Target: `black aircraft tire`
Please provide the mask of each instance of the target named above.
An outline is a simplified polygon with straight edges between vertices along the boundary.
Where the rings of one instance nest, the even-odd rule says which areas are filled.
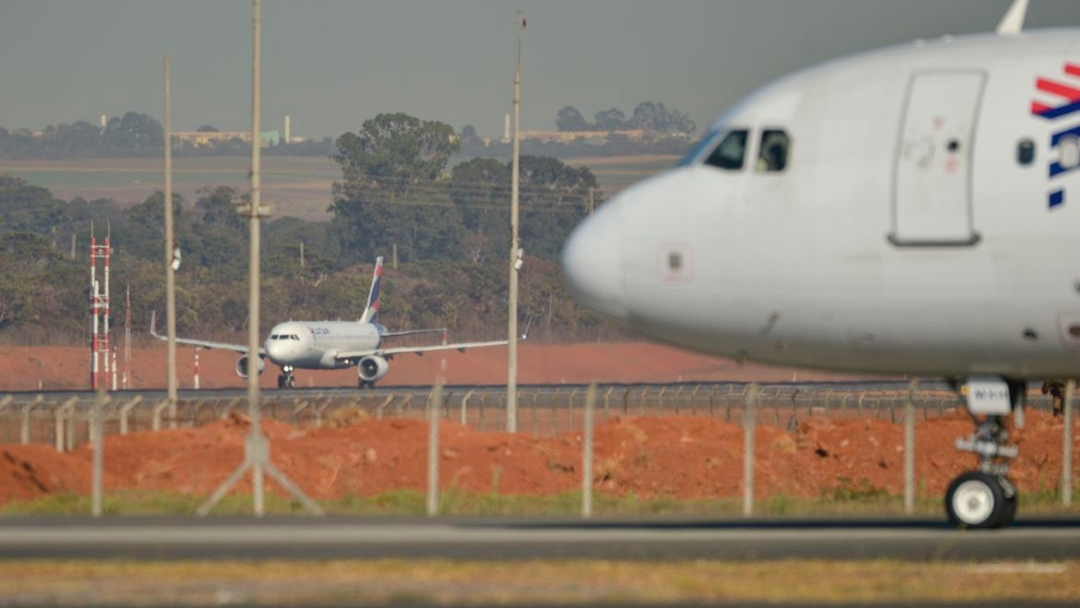
[[[1018,506],[1018,494],[1015,492],[1011,498],[1006,498],[1005,510],[1003,516],[1002,526],[1009,526],[1015,519]]]
[[[977,529],[999,528],[1009,523],[1009,515],[1015,513],[1015,502],[1010,506],[1000,482],[993,476],[981,472],[974,471],[961,474],[950,484],[945,497],[946,510],[950,523],[960,528]]]

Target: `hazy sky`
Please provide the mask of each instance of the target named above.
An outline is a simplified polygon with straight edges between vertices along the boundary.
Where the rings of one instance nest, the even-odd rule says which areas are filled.
[[[638,102],[652,99],[689,113],[702,127],[746,93],[770,79],[806,65],[854,51],[915,39],[992,30],[1011,0],[449,0],[309,1],[264,0],[263,13],[263,129],[280,128],[284,114],[292,114],[293,134],[320,137],[354,129],[379,112],[398,111],[448,122],[457,129],[473,123],[481,134],[501,134],[504,114],[510,110],[515,41],[514,14],[520,8],[528,19],[524,56],[522,128],[553,129],[557,109],[574,104],[590,119],[596,111],[615,106],[629,113]],[[174,130],[185,130],[209,123],[226,130],[250,129],[251,2],[247,0],[4,0],[0,8],[0,126],[32,128],[134,110],[162,117],[162,56],[172,59]],[[1031,0],[1028,27],[1080,26],[1080,0]]]

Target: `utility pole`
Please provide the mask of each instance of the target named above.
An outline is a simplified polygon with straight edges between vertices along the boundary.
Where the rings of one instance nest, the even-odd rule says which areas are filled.
[[[295,497],[313,514],[323,515],[321,507],[309,498],[271,463],[269,456],[269,442],[261,430],[261,408],[259,378],[260,346],[260,220],[270,214],[270,209],[260,205],[261,186],[260,167],[261,144],[260,125],[260,58],[261,0],[253,0],[253,61],[251,171],[250,176],[251,190],[250,205],[240,207],[239,212],[249,218],[250,237],[249,313],[247,367],[248,393],[248,411],[251,427],[245,442],[245,457],[243,462],[197,511],[204,517],[250,469],[253,480],[253,512],[256,518],[264,515],[265,474],[269,474],[278,484]]]
[[[517,58],[515,71],[513,104],[514,112],[511,190],[511,236],[509,282],[508,347],[507,419],[507,431],[512,433],[517,431],[517,325],[518,301],[518,274],[521,264],[521,249],[519,235],[519,179],[520,145],[519,141],[521,65],[522,42],[526,21],[519,11],[516,18],[517,38]]]
[[[257,443],[265,446],[266,441],[261,432],[261,402],[258,367],[260,332],[260,288],[261,270],[260,263],[261,207],[261,126],[260,103],[261,0],[253,0],[253,88],[251,162],[249,226],[250,241],[249,284],[248,370],[248,401],[251,426],[249,444]],[[264,471],[261,460],[267,459],[268,454],[260,453],[252,468],[253,480],[253,500],[254,516],[261,517],[264,513]]]
[[[165,188],[164,195],[165,225],[166,299],[167,345],[167,392],[169,428],[176,428],[176,408],[178,384],[176,365],[177,358],[175,292],[175,271],[178,260],[175,253],[173,210],[170,94],[170,62],[168,56],[164,56],[164,107],[165,167]]]
[[[130,285],[127,285],[126,290],[125,332],[124,347],[124,359],[123,388],[126,390],[130,388],[131,370],[131,315],[130,292]]]

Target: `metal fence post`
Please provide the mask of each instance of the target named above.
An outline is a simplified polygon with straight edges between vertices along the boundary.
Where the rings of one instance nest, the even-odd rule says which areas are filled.
[[[29,444],[31,431],[30,425],[31,417],[31,410],[33,409],[43,401],[44,397],[39,394],[34,399],[34,400],[24,406],[22,412],[22,416],[20,436],[20,440],[22,444]]]
[[[78,401],[78,397],[72,397],[55,410],[55,449],[59,452],[64,452],[65,445],[64,436],[64,420],[65,416],[73,415],[74,406]]]
[[[468,402],[470,398],[475,391],[475,389],[470,389],[464,396],[461,403],[461,417],[460,422],[463,426],[467,424],[467,414]]]
[[[568,422],[568,429],[573,430],[575,425],[574,424],[574,399],[578,390],[576,387],[571,393],[569,398],[567,410]]]
[[[428,469],[427,515],[432,518],[438,514],[439,498],[439,426],[442,395],[442,385],[439,381],[435,386],[428,406],[429,434]]]
[[[93,440],[93,463],[91,497],[92,516],[97,518],[102,516],[103,473],[104,431],[104,409],[109,399],[104,390],[100,390],[94,405],[91,424]]]
[[[129,431],[129,426],[128,419],[130,411],[143,399],[142,395],[138,395],[120,408],[120,435],[126,435]]]
[[[2,399],[0,399],[0,412],[7,408],[14,400],[14,396],[9,394]]]
[[[64,410],[66,406],[60,406],[54,410],[55,425],[54,432],[54,446],[57,452],[63,452],[64,444],[64,427],[63,423],[64,419]]]
[[[556,403],[560,390],[557,388],[555,394],[552,398],[550,404],[550,418],[551,434],[553,437],[558,435],[558,431],[556,417]]]
[[[757,403],[759,388],[757,384],[753,382],[750,386],[745,395],[743,410],[744,440],[744,491],[743,512],[745,518],[753,515],[754,497],[754,445],[755,423],[755,407]]]
[[[540,425],[538,407],[539,390],[533,396],[532,402],[530,407],[531,413],[533,432],[534,438],[538,438],[540,434]]]
[[[166,399],[158,403],[152,410],[152,418],[151,427],[152,431],[159,431],[161,427],[161,417],[162,411],[169,407],[171,402]]]
[[[1068,380],[1066,387],[1066,391],[1063,406],[1063,450],[1061,491],[1062,495],[1062,504],[1067,507],[1072,505],[1073,484],[1072,482],[1073,470],[1072,439],[1073,431],[1073,402],[1075,394],[1076,380]]]
[[[582,518],[590,518],[592,514],[592,504],[593,500],[592,489],[594,413],[597,394],[597,385],[594,383],[589,386],[586,397],[584,415],[584,429],[582,476]]]
[[[918,387],[918,379],[910,381],[908,394],[905,406],[905,431],[904,506],[905,514],[910,515],[914,514],[915,506],[915,400]]]

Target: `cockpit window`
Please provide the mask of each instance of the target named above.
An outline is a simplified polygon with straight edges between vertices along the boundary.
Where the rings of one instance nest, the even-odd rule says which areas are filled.
[[[743,129],[729,131],[703,163],[707,165],[726,170],[741,170],[744,165],[748,135],[748,131]]]
[[[766,130],[762,131],[760,150],[756,168],[757,172],[782,172],[786,167],[790,144],[790,138],[784,130]]]
[[[277,340],[279,339],[279,335],[275,334],[273,335],[271,335],[270,339],[273,340]]]
[[[299,339],[298,335],[293,334],[288,337],[292,340],[299,341]]]

